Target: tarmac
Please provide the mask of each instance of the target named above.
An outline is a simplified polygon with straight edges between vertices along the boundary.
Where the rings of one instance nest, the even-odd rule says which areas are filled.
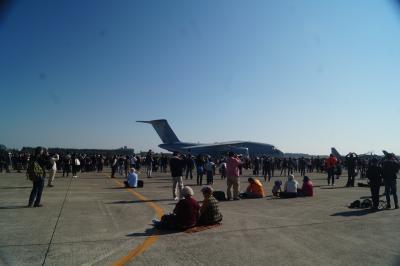
[[[116,179],[109,179],[110,173],[81,173],[77,179],[63,178],[58,172],[53,188],[44,187],[41,208],[26,208],[32,185],[23,173],[0,173],[0,265],[284,265],[400,265],[400,210],[389,210],[374,212],[361,209],[351,209],[347,207],[352,201],[370,196],[369,188],[359,187],[345,188],[346,173],[338,180],[335,187],[327,186],[326,173],[308,173],[315,186],[313,198],[275,199],[270,198],[273,181],[284,177],[274,177],[270,183],[262,181],[267,193],[267,198],[220,202],[219,206],[224,217],[221,226],[195,233],[177,232],[158,232],[152,229],[151,220],[172,211],[176,203],[172,198],[172,184],[169,173],[154,173],[152,178],[146,178],[143,172],[139,176],[145,183],[144,188],[130,189],[121,188],[123,177],[118,175]],[[184,180],[184,184],[194,187],[196,200],[202,201],[202,197],[194,176],[193,180]],[[226,191],[226,181],[215,175],[214,189]],[[241,190],[245,189],[250,172],[244,172],[241,182]],[[295,172],[296,179],[301,183],[301,177]]]

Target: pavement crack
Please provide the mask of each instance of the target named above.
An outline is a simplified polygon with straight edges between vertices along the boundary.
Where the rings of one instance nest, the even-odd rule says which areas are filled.
[[[54,227],[50,241],[48,244],[48,247],[46,251],[44,259],[42,265],[43,266],[45,265],[48,254],[50,250],[50,248],[52,244],[55,233],[56,230],[61,216],[62,211],[64,207],[68,194],[69,194],[72,182],[73,179],[71,178],[66,192],[60,209],[55,226]]]

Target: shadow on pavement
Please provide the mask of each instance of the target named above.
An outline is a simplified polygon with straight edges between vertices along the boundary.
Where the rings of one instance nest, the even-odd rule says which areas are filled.
[[[348,188],[346,186],[336,187],[338,186],[321,186],[320,189],[341,189]]]
[[[28,207],[24,205],[25,206],[0,206],[0,210],[11,209],[17,209],[28,208]]]
[[[174,201],[172,200],[174,199],[157,199],[153,200],[137,200],[121,201],[117,201],[109,203],[107,204],[125,204],[138,203],[155,202]]]
[[[146,229],[146,231],[142,233],[132,233],[125,236],[132,237],[146,236],[159,235],[165,235],[179,233],[182,231],[174,230],[159,230],[155,228],[148,228],[150,229]]]
[[[16,187],[7,186],[3,187],[0,187],[0,189],[25,189],[32,188],[32,186],[26,186]]]
[[[374,213],[377,211],[373,211],[369,209],[362,209],[358,210],[355,210],[340,212],[332,214],[331,216],[339,216],[346,217],[359,216],[363,216],[369,214]]]

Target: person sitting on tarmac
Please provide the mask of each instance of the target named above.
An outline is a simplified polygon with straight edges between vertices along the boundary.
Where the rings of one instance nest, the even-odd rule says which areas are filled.
[[[223,217],[219,210],[218,206],[218,202],[213,195],[213,190],[211,186],[206,186],[201,189],[204,198],[203,203],[200,209],[200,216],[198,222],[199,225],[212,225],[221,222]]]
[[[303,180],[303,184],[301,189],[298,189],[298,196],[308,197],[312,197],[313,195],[313,184],[308,176],[304,176]]]
[[[274,183],[274,185],[272,189],[272,193],[274,197],[279,197],[279,196],[282,191],[281,187],[282,185],[282,181],[280,180],[276,180]]]
[[[176,205],[172,214],[167,214],[162,216],[161,221],[153,220],[154,224],[156,228],[164,229],[177,230],[185,230],[189,228],[194,227],[197,223],[199,217],[199,213],[200,207],[197,201],[192,197],[194,193],[191,187],[185,186],[182,190],[182,195],[184,198],[179,201]]]
[[[280,197],[283,198],[292,198],[297,197],[297,192],[299,185],[297,180],[295,180],[294,175],[290,174],[288,177],[288,179],[284,186],[284,191],[280,193]]]
[[[135,168],[130,168],[130,170],[128,174],[127,179],[128,180],[124,181],[125,187],[136,188],[137,186],[138,180],[138,176],[136,172]]]
[[[265,197],[265,194],[263,186],[259,180],[250,177],[248,180],[249,184],[245,192],[241,194],[241,197],[246,198],[260,198]]]

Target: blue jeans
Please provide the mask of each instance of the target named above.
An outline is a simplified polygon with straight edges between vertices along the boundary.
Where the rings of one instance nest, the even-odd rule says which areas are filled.
[[[390,204],[390,194],[393,194],[393,197],[395,205],[398,205],[397,188],[397,184],[396,179],[393,179],[389,180],[385,179],[384,182],[385,188],[385,192],[387,203],[389,206]]]
[[[33,182],[33,186],[29,199],[29,205],[32,206],[32,205],[37,206],[40,204],[41,198],[42,193],[44,185],[44,177],[41,177],[37,180]]]

